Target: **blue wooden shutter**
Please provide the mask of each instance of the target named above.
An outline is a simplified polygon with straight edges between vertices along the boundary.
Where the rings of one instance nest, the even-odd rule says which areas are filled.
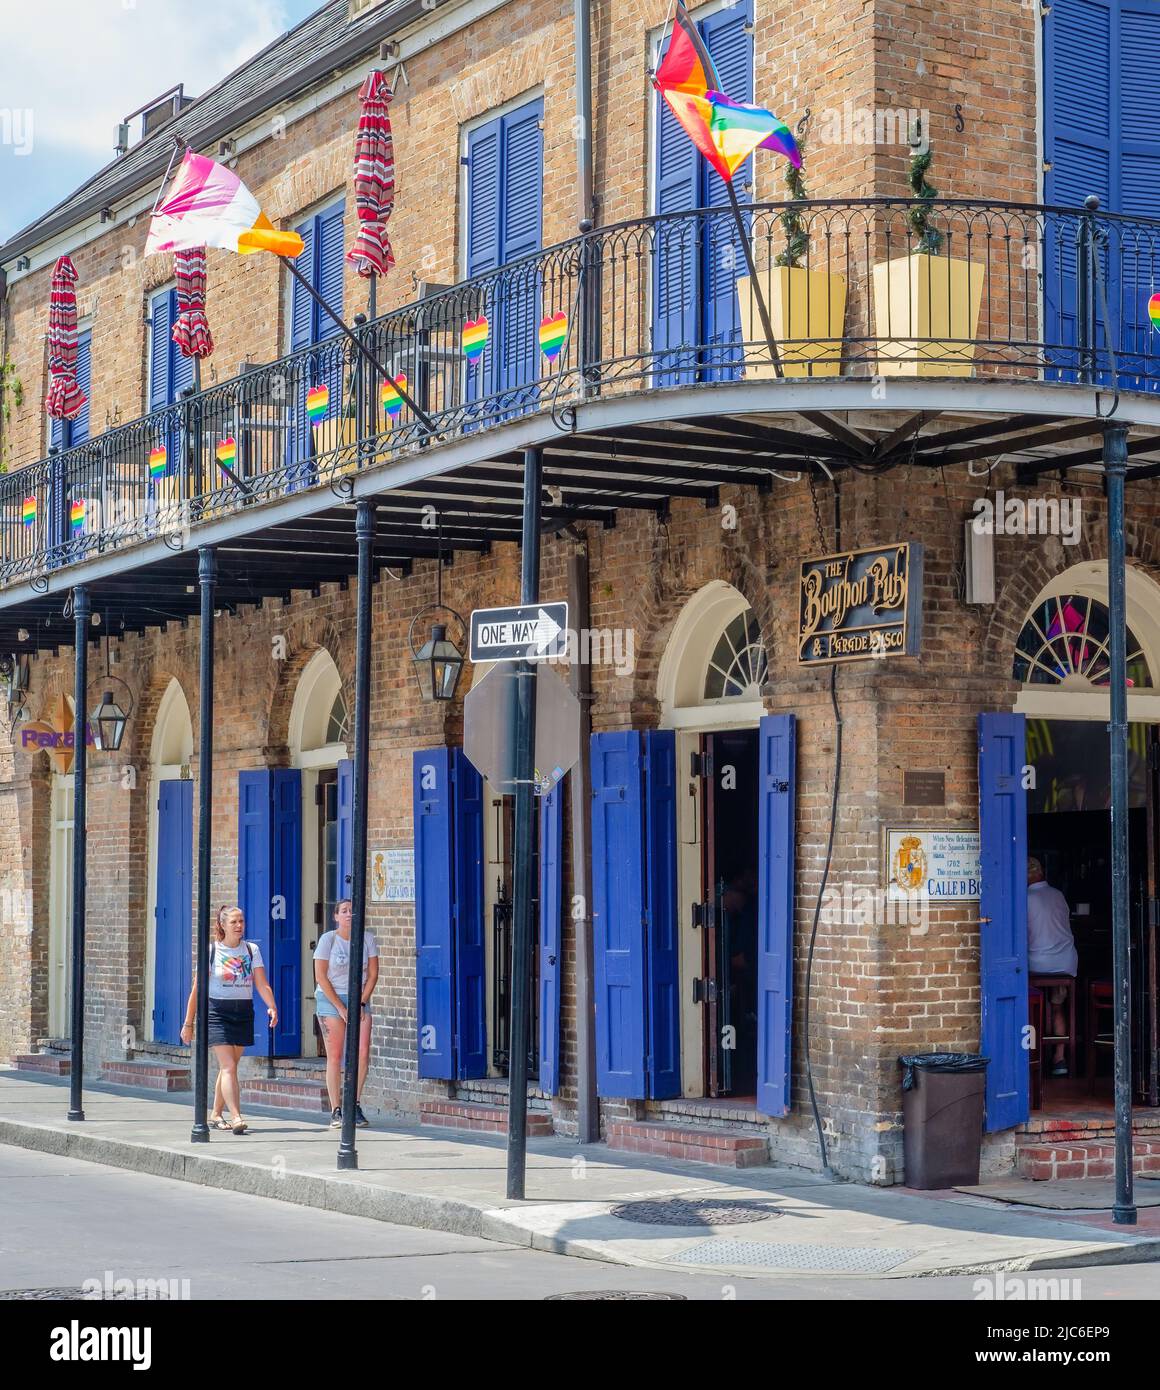
[[[238,772],[238,839],[237,843],[238,893],[237,901],[245,916],[245,938],[259,943],[264,960],[269,964],[273,853],[273,816],[272,769]],[[246,1055],[261,1055],[267,1051],[267,1039],[260,1020],[263,1016],[256,1014],[255,1040]]]
[[[703,257],[702,278],[704,298],[702,340],[708,349],[703,360],[710,379],[727,379],[739,374],[741,356],[734,344],[741,341],[736,279],[746,272],[744,251],[731,217],[718,216],[706,220],[706,231],[702,239]],[[752,26],[752,0],[723,10],[705,19],[699,27],[718,74],[722,91],[738,101],[751,102],[753,98],[754,71],[753,36],[745,26]],[[705,159],[698,157],[703,180],[703,207],[727,208],[729,200],[725,183]],[[733,188],[740,202],[752,201],[744,186],[753,178],[753,162],[751,157],[734,173]]]
[[[338,876],[336,901],[351,897],[353,877],[353,761],[345,758],[337,764],[337,812],[336,819]]]
[[[315,306],[313,299],[296,279],[291,279],[290,335],[290,352],[309,346],[314,342]],[[304,244],[304,249],[297,262],[298,267],[311,283],[315,283],[315,218],[310,218],[296,229]]]
[[[272,960],[267,963],[267,971],[276,999],[279,1021],[275,1031],[275,1051],[278,1055],[298,1057],[302,1052],[301,1004],[301,934],[302,918],[301,895],[302,844],[301,799],[302,777],[299,769],[273,769],[273,834],[272,895],[279,900],[280,915],[271,921]],[[259,1020],[263,1017],[261,1001],[256,999]]]
[[[979,803],[981,864],[980,941],[981,1049],[990,1060],[986,1078],[986,1130],[1008,1129],[1027,1120],[1029,1112],[1029,1061],[1023,1035],[1028,1022],[1027,862],[1026,793],[1021,775],[1026,758],[1024,715],[992,713],[979,715]]]
[[[192,859],[192,781],[167,780],[160,784],[157,814],[156,893],[155,920],[153,1041],[180,1043],[180,1029],[191,987]]]
[[[501,121],[497,118],[469,132],[467,140],[467,228],[466,243],[467,277],[471,279],[497,268],[500,262],[500,167]]]
[[[700,290],[699,263],[700,218],[682,218],[671,223],[657,222],[654,234],[653,299],[653,348],[658,365],[657,384],[664,386],[696,380]],[[657,92],[655,213],[661,216],[694,209],[700,205],[701,177],[699,167],[700,155],[661,95]]]
[[[163,408],[170,404],[170,365],[173,294],[171,290],[163,290],[153,296],[150,303],[150,341],[148,395],[148,408],[150,412]]]
[[[417,986],[418,1076],[451,1079],[455,1076],[452,981],[454,961],[453,930],[453,824],[451,769],[451,749],[437,748],[413,752],[413,804],[415,864],[415,937]]]
[[[634,731],[594,734],[591,741],[592,793],[592,876],[597,1072],[598,1094],[605,1096],[643,1098],[646,1093],[645,1063],[644,854],[640,734]]]
[[[680,985],[677,897],[677,867],[675,734],[670,729],[645,733],[646,957],[648,1040],[647,1066],[649,1095],[656,1100],[681,1094],[679,1001]]]
[[[84,405],[74,421],[50,420],[50,445],[59,449],[65,449],[86,442],[90,436],[91,386],[91,328],[79,333],[77,350],[76,379],[79,387],[86,397]]]
[[[541,249],[542,240],[543,162],[543,102],[541,98],[505,116],[502,121],[502,175],[500,209],[500,263],[508,265]],[[497,311],[497,390],[515,393],[510,404],[527,405],[534,397],[539,364],[538,333],[540,295],[539,268],[535,263],[511,271],[505,276]]]
[[[758,1059],[757,1110],[772,1116],[786,1115],[790,1109],[794,900],[795,776],[795,721],[793,715],[765,715],[759,725],[758,884]]]
[[[539,1089],[550,1096],[558,1093],[560,1081],[560,1012],[562,965],[563,827],[563,800],[562,783],[558,783],[540,802],[540,816],[539,1005]]]
[[[464,1079],[487,1075],[483,865],[483,803],[482,778],[459,747],[451,751],[454,865],[454,1001],[456,1077]]]
[[[315,286],[321,296],[341,318],[343,311],[344,273],[344,203],[340,202],[319,214],[315,220],[318,252]],[[314,341],[322,341],[340,332],[331,318],[315,305]]]

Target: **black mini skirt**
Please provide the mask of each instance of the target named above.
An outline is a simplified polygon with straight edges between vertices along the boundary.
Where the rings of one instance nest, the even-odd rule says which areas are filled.
[[[254,1040],[254,1008],[252,1000],[223,1000],[210,997],[209,1004],[208,1045],[252,1046]]]

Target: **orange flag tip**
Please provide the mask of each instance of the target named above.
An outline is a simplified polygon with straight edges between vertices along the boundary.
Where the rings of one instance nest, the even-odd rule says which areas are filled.
[[[277,230],[264,212],[260,213],[252,227],[247,231],[240,233],[238,239],[238,249],[240,253],[247,254],[263,250],[288,258],[296,258],[304,252],[304,243],[302,238],[297,232]]]

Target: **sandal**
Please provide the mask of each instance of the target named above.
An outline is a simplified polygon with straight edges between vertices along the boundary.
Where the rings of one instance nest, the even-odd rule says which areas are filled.
[[[209,1122],[210,1129],[226,1132],[232,1131],[232,1127],[223,1115],[215,1115],[210,1117]]]
[[[241,1135],[247,1132],[248,1124],[239,1116],[235,1116],[231,1122],[225,1127],[230,1128],[235,1135]]]

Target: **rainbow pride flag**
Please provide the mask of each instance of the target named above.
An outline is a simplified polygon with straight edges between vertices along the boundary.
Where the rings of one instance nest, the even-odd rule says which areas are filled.
[[[148,464],[150,477],[155,479],[164,475],[167,468],[167,454],[165,446],[161,445],[156,447],[150,452]]]
[[[380,399],[382,407],[392,421],[399,415],[403,404],[403,400],[398,387],[405,391],[407,387],[407,378],[405,373],[401,373],[392,381],[383,381],[380,392]]]
[[[145,255],[208,246],[249,254],[262,249],[293,259],[302,254],[305,245],[299,233],[276,230],[250,191],[233,170],[190,149],[185,153],[166,198],[153,211],[145,247]]]
[[[475,362],[483,353],[487,344],[489,333],[489,322],[484,315],[475,320],[466,320],[462,335],[462,348],[464,355],[469,362]]]
[[[312,423],[317,423],[326,416],[329,408],[330,395],[328,385],[322,384],[311,389],[306,395],[306,411]]]
[[[539,325],[539,344],[541,352],[550,361],[554,361],[562,349],[567,336],[568,320],[565,311],[560,311],[552,315],[546,316]]]
[[[35,524],[37,516],[37,500],[35,496],[24,498],[22,505],[22,520],[25,527],[31,527]]]
[[[72,502],[70,509],[70,530],[73,535],[78,534],[83,530],[86,511],[86,503],[84,499],[79,499]]]
[[[783,154],[798,168],[802,161],[791,131],[782,121],[766,109],[733,100],[720,90],[720,79],[702,39],[682,4],[678,3],[670,43],[653,79],[654,86],[660,91],[679,123],[722,179],[731,181],[734,173],[757,148],[767,148]]]
[[[1148,305],[1148,314],[1153,328],[1160,330],[1160,293],[1151,295]]]
[[[219,463],[229,468],[233,468],[237,458],[237,446],[234,437],[229,437],[218,442],[216,446],[216,456]]]

